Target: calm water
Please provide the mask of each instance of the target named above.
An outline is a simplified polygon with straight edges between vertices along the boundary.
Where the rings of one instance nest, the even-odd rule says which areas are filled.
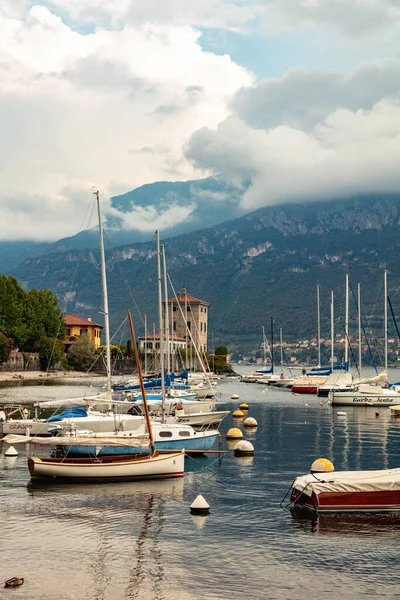
[[[0,590],[0,599],[69,599],[106,600],[138,598],[142,600],[219,599],[239,600],[257,598],[292,600],[297,597],[326,599],[400,598],[400,516],[324,516],[318,524],[294,519],[278,505],[295,476],[307,472],[314,459],[323,456],[333,459],[336,469],[376,469],[399,466],[400,419],[396,421],[382,408],[377,419],[373,408],[346,408],[347,418],[338,417],[335,410],[311,397],[293,397],[290,392],[266,389],[262,385],[227,382],[220,385],[222,397],[234,409],[239,403],[228,400],[234,392],[250,405],[249,415],[255,417],[259,424],[257,431],[246,435],[255,446],[255,459],[235,458],[230,450],[220,461],[212,457],[187,461],[185,480],[81,486],[75,485],[30,488],[24,451],[15,459],[5,459],[0,443],[0,512],[2,516],[0,582],[12,576],[24,576],[25,584],[17,590]],[[79,387],[14,388],[11,393],[15,399],[28,396],[52,398],[81,395]],[[211,505],[211,515],[207,518],[190,516],[188,507],[198,493],[202,493]],[[221,429],[225,432],[233,424],[229,416]],[[0,396],[9,395],[9,390],[1,389]]]

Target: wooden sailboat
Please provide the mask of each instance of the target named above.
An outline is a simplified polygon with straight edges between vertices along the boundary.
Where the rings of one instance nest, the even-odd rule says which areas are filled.
[[[79,458],[49,458],[29,457],[28,462],[29,470],[32,478],[45,478],[75,480],[86,482],[102,480],[151,479],[175,477],[182,477],[184,473],[184,451],[166,455],[159,456],[156,452],[144,385],[136,339],[130,311],[127,311],[140,383],[146,423],[148,434],[148,443],[150,451],[148,455],[139,454],[135,455]],[[107,360],[109,360],[109,337],[107,292],[103,232],[100,208],[99,197],[97,192],[97,205],[99,217],[100,243],[104,310],[106,325]],[[126,438],[120,442],[122,446],[126,445]],[[38,438],[35,443],[41,443]]]

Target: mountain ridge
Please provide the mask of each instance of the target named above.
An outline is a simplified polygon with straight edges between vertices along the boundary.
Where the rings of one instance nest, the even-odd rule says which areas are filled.
[[[321,284],[322,328],[329,332],[328,291],[336,289],[339,302],[342,297],[345,272],[349,270],[353,282],[362,280],[364,305],[367,311],[372,309],[384,266],[390,270],[392,283],[400,276],[396,258],[399,250],[400,194],[381,194],[326,201],[290,204],[264,208],[218,225],[167,239],[165,243],[169,273],[177,291],[183,286],[195,296],[211,302],[210,329],[214,329],[216,343],[240,341],[246,343],[260,335],[259,331],[272,313],[288,337],[311,334],[316,329],[315,284]],[[69,298],[68,311],[79,312],[98,311],[101,304],[98,251],[90,249],[78,252],[73,250],[27,260],[12,271],[27,289],[36,285],[52,288],[62,301]],[[130,299],[128,290],[123,295],[121,281],[129,280],[139,306],[145,306],[150,320],[156,317],[156,280],[155,249],[143,242],[116,247],[107,261],[110,296],[110,312],[114,328],[122,319]],[[69,285],[80,254],[81,265],[71,291]]]

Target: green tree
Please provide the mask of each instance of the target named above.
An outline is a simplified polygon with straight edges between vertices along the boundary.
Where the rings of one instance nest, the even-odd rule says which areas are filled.
[[[5,362],[9,359],[13,344],[13,339],[12,341],[9,337],[8,339],[4,334],[0,332],[0,364]]]
[[[133,353],[132,344],[132,340],[130,339],[127,340],[126,349],[126,356],[131,357]]]
[[[215,350],[215,356],[224,356],[226,357],[228,353],[228,348],[224,345],[219,345]]]
[[[92,366],[95,361],[97,356],[95,348],[91,341],[88,333],[83,333],[80,337],[70,348],[67,355],[68,362],[75,370],[82,371],[87,371]]]
[[[54,367],[58,364],[62,357],[64,353],[64,348],[63,343],[55,338],[51,338],[46,336],[42,336],[39,341],[38,346],[40,365],[41,370],[47,370]]]

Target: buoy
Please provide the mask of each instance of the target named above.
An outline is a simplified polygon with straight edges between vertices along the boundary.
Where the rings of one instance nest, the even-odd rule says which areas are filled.
[[[319,404],[319,406],[323,406],[323,402],[320,401]]]
[[[210,507],[204,497],[200,494],[195,499],[190,507],[190,512],[191,514],[200,515],[208,515],[210,512]]]
[[[346,416],[347,414],[347,413],[342,411],[338,411],[337,414],[339,416]]]
[[[234,393],[231,397],[232,400],[236,400],[239,399],[239,395],[235,394]]]
[[[325,473],[332,472],[334,471],[334,467],[333,463],[329,460],[324,458],[320,458],[316,460],[315,460],[311,466],[310,471],[312,473]]]
[[[239,407],[242,410],[248,410],[249,407],[247,403],[241,403]]]
[[[254,454],[254,447],[251,443],[251,442],[244,440],[242,440],[237,443],[234,449],[234,455],[237,456],[253,456]]]
[[[248,417],[244,420],[243,425],[245,427],[257,427],[258,423],[256,419],[252,417]]]
[[[376,417],[379,417],[380,413],[379,411],[376,411],[375,414]]]
[[[13,457],[18,456],[18,453],[16,449],[12,446],[11,446],[6,450],[5,455],[7,457]]]
[[[229,429],[226,435],[227,439],[241,439],[243,438],[243,434],[240,429],[234,427],[234,428]]]
[[[235,410],[234,412],[233,410],[232,417],[234,418],[238,418],[240,419],[244,417],[244,413],[240,410]]]

